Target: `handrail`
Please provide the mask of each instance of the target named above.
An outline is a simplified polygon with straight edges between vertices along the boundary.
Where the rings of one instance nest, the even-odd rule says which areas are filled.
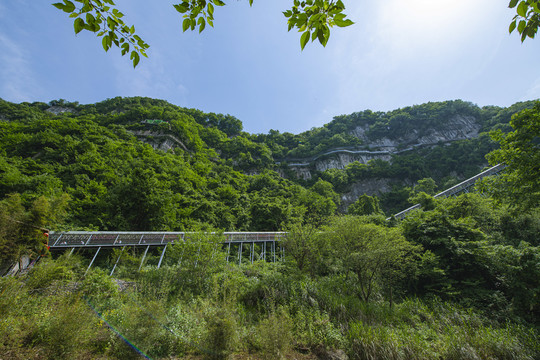
[[[479,179],[496,174],[500,172],[506,168],[506,164],[498,164],[468,179],[463,181],[458,184],[453,186],[448,189],[441,192],[435,195],[434,194],[434,198],[447,197],[455,194],[461,191],[470,187],[478,181]],[[398,219],[402,219],[406,216],[408,212],[421,207],[419,203],[412,206],[392,216]],[[388,221],[392,218],[387,218]]]

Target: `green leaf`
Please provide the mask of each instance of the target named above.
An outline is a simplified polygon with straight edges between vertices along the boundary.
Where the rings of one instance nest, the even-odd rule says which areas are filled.
[[[524,29],[525,29],[526,23],[526,21],[525,20],[521,20],[519,23],[517,28],[519,33],[522,34]]]
[[[527,5],[526,1],[521,1],[518,6],[517,9],[517,14],[521,16],[522,17],[526,17],[526,15],[528,8],[528,3]]]
[[[85,23],[83,19],[81,18],[76,18],[74,22],[74,30],[76,34],[77,34],[84,29]]]
[[[86,22],[87,24],[92,26],[96,23],[96,19],[95,18],[92,14],[88,13],[86,15]]]
[[[334,16],[334,21],[343,21],[345,19],[346,15],[342,13],[339,13]]]
[[[200,17],[198,20],[199,29],[199,33],[200,33],[204,30],[206,23],[203,17]]]
[[[308,42],[310,37],[310,31],[308,30],[302,34],[300,41],[301,46],[301,50],[303,50],[305,46]]]
[[[64,12],[69,13],[73,12],[76,8],[74,4],[70,1],[68,0],[64,0],[65,5],[63,9]]]
[[[534,38],[536,34],[537,30],[537,28],[535,27],[529,26],[527,29],[527,36],[530,38]]]
[[[346,27],[354,24],[355,23],[348,19],[343,21],[341,20],[336,20],[334,21],[336,26],[341,27]]]
[[[61,10],[63,10],[65,6],[64,4],[60,3],[53,3],[52,5]]]
[[[130,48],[129,43],[124,43],[122,46],[122,52],[121,50],[122,56],[123,56],[128,53]]]
[[[188,18],[184,19],[182,26],[183,30],[183,32],[187,31],[190,26],[191,22],[192,21]]]
[[[188,5],[186,3],[182,3],[182,4],[173,5],[176,10],[180,13],[186,13],[188,10]]]
[[[131,52],[130,58],[133,62],[133,67],[135,68],[139,62],[140,61],[140,57],[138,53],[135,50]]]
[[[210,17],[213,17],[214,9],[214,7],[211,2],[210,4],[209,2],[208,7],[208,13]]]
[[[324,34],[323,29],[318,29],[317,33],[317,37],[321,45],[325,46],[327,41],[325,38]]]
[[[102,46],[106,52],[109,50],[109,40],[107,35],[105,35],[104,37],[103,35],[102,42]]]
[[[515,20],[511,22],[509,28],[509,33],[512,33],[515,29],[517,25],[516,22],[516,20]]]
[[[509,4],[509,8],[514,8],[517,4],[519,0],[511,0]]]

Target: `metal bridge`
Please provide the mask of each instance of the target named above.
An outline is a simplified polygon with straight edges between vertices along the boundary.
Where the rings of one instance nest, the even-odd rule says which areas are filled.
[[[151,247],[163,247],[157,267],[161,266],[168,244],[187,241],[197,233],[189,232],[128,232],[96,231],[92,232],[80,231],[72,231],[68,232],[51,232],[49,236],[49,247],[52,251],[56,250],[71,249],[71,253],[76,249],[96,249],[87,271],[91,267],[102,249],[122,248],[122,252],[127,247],[136,247],[145,248],[139,269],[142,267],[148,251]],[[239,265],[244,260],[252,263],[256,260],[275,262],[284,258],[284,248],[278,243],[286,236],[286,232],[225,232],[221,234],[223,247],[227,249],[227,261],[238,261]],[[111,271],[112,275],[120,259],[121,253]]]
[[[443,198],[451,196],[456,196],[462,193],[468,193],[478,180],[480,180],[488,176],[496,175],[505,169],[506,165],[502,164],[498,164],[450,188],[433,196],[436,198]],[[417,204],[400,212],[394,215],[395,218],[400,220],[407,216],[410,211],[421,208],[420,204]]]

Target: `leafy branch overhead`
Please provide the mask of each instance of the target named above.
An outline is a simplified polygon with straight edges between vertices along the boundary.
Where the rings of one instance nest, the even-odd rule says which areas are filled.
[[[282,13],[288,18],[288,28],[289,32],[292,28],[296,28],[302,33],[300,41],[302,51],[311,37],[311,41],[317,39],[325,47],[330,37],[330,27],[336,26],[341,27],[346,27],[354,24],[350,19],[346,19],[346,15],[343,12],[346,8],[341,0],[336,1],[329,0],[309,0],[303,1],[295,0],[293,8]]]
[[[107,51],[114,46],[120,48],[122,56],[129,53],[134,67],[139,63],[141,56],[147,57],[146,50],[150,46],[135,33],[135,27],[127,25],[122,19],[124,15],[116,6],[113,0],[63,0],[52,5],[69,14],[70,18],[74,18],[74,29],[76,34],[84,30],[93,32],[102,39],[103,48]],[[316,39],[325,47],[330,37],[330,30],[333,26],[344,27],[350,26],[354,23],[344,14],[345,6],[342,0],[293,0],[292,8],[283,12],[287,20],[289,31],[294,28],[301,32],[300,43],[302,51],[307,43]],[[183,15],[182,28],[184,32],[198,28],[199,32],[203,31],[208,23],[213,28],[214,14],[214,8],[226,5],[224,0],[183,0],[178,4],[173,4],[174,9]],[[509,7],[516,8],[516,14],[513,18],[509,28],[510,33],[517,29],[520,34],[522,43],[527,37],[534,38],[540,24],[540,0],[510,0]],[[248,0],[251,7],[253,0]]]
[[[103,48],[107,51],[114,46],[120,48],[123,55],[129,54],[135,68],[139,62],[141,56],[147,57],[146,50],[150,46],[135,33],[135,27],[127,25],[122,19],[125,15],[116,8],[113,0],[65,0],[52,5],[68,14],[74,21],[74,29],[77,34],[84,30],[93,32],[102,39]],[[293,8],[283,13],[288,19],[289,30],[296,26],[303,33],[301,37],[301,48],[303,49],[308,41],[311,33],[312,42],[316,37],[323,46],[327,44],[330,34],[330,27],[335,26],[344,27],[353,24],[352,20],[346,19],[346,15],[342,13],[345,7],[341,0],[310,0],[302,2],[295,0]],[[183,31],[199,29],[199,33],[203,31],[208,23],[213,28],[214,14],[214,8],[226,5],[223,0],[185,0],[180,3],[172,5],[183,17],[182,27]],[[249,0],[250,7],[254,0]]]
[[[69,18],[74,18],[74,30],[77,35],[83,30],[94,32],[97,36],[102,38],[102,45],[105,51],[108,51],[113,45],[121,49],[122,56],[129,54],[135,68],[139,62],[141,55],[147,58],[146,51],[150,46],[135,33],[135,28],[133,25],[129,26],[122,20],[124,14],[118,10],[112,0],[74,0],[78,7],[71,0],[63,0],[63,3],[54,3],[53,6],[69,14]]]
[[[224,2],[220,0],[190,0],[188,1],[184,1],[180,4],[174,5],[175,10],[182,14],[184,19],[182,24],[182,28],[184,32],[189,29],[194,30],[198,25],[199,33],[203,31],[207,23],[213,28],[213,22],[214,6],[225,6]],[[251,6],[253,0],[249,0]]]
[[[534,38],[540,25],[540,0],[511,0],[509,4],[509,8],[516,8],[516,14],[510,24],[509,29],[510,34],[517,29],[517,30],[521,36],[522,43],[527,37]]]

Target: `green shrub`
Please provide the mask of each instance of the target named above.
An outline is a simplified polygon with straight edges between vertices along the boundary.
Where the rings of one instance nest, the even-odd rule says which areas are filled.
[[[416,359],[423,359],[423,357],[412,348],[411,344],[407,344],[407,339],[401,336],[391,328],[387,327],[376,327],[367,325],[361,322],[353,322],[349,324],[349,331],[348,335],[349,343],[349,354],[351,359],[368,360],[376,359],[387,360]]]
[[[81,289],[84,294],[89,297],[105,298],[109,298],[118,294],[118,286],[116,282],[110,277],[100,268],[96,268],[90,270],[85,277],[82,283]]]
[[[204,344],[206,334],[207,324],[204,315],[199,310],[208,304],[193,299],[185,302],[178,302],[173,306],[170,309],[168,313],[168,326],[176,335],[179,340],[176,355],[179,356],[191,351],[200,349],[203,353],[205,349],[199,346],[199,344]]]
[[[177,353],[179,339],[166,328],[166,305],[163,301],[153,300],[143,302],[127,295],[123,295],[117,302],[105,302],[106,309],[102,312],[103,318],[107,320],[121,335],[132,344],[127,346],[125,340],[111,333],[111,346],[109,353],[121,359],[128,358],[140,358],[135,348],[154,358],[160,358],[169,357]]]
[[[225,359],[236,349],[238,337],[238,325],[234,315],[229,309],[217,309],[205,314],[206,328],[207,326],[204,344],[207,351],[205,355],[210,359]]]
[[[344,340],[340,331],[331,321],[328,314],[323,312],[316,308],[303,308],[293,316],[294,332],[294,337],[296,342],[309,347],[313,349],[318,348],[334,349],[339,348],[344,344]]]
[[[264,319],[258,324],[258,328],[257,330],[262,352],[267,357],[274,359],[280,359],[284,358],[293,345],[293,326],[290,314],[286,308],[281,307],[276,311],[271,312],[268,317]]]
[[[50,286],[54,284],[60,285],[61,284],[65,284],[75,279],[75,274],[69,265],[61,261],[57,261],[49,259],[44,259],[31,270],[26,281],[26,285],[31,289],[42,289]]]
[[[92,352],[92,348],[101,352],[105,346],[106,336],[103,336],[107,330],[99,325],[99,320],[83,300],[77,295],[60,295],[57,297],[49,297],[43,299],[47,301],[48,311],[42,311],[36,318],[38,324],[36,331],[33,335],[32,346],[39,345],[43,346],[49,354],[49,358],[60,359],[72,359],[78,357],[79,354],[88,354]]]

